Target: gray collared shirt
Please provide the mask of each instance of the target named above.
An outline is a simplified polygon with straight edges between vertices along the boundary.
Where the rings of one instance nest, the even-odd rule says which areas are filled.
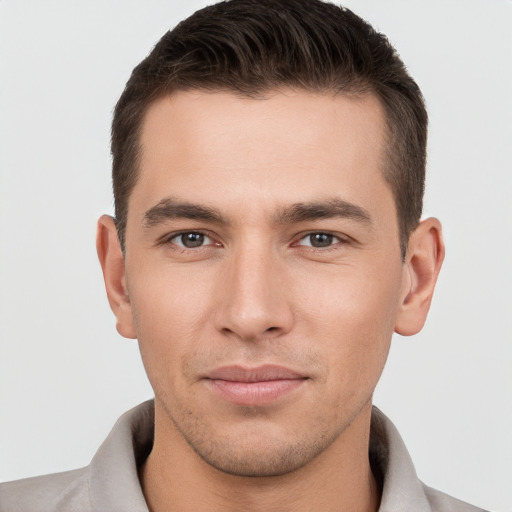
[[[120,418],[87,467],[62,473],[31,478],[0,484],[0,512],[148,512],[138,477],[138,468],[151,449],[154,426],[154,401],[148,401],[127,412]],[[383,490],[379,512],[486,512],[426,486],[419,480],[407,450],[396,428],[384,414],[374,407],[372,414],[370,456],[374,470],[381,474]]]

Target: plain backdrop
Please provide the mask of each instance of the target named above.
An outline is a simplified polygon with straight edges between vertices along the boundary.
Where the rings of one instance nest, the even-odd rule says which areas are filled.
[[[86,466],[120,413],[153,395],[139,359],[137,343],[119,337],[106,299],[95,251],[95,223],[101,212],[111,213],[109,130],[112,109],[130,73],[164,32],[202,5],[204,1],[1,0],[0,13],[0,481]],[[437,215],[444,223],[447,256],[427,325],[422,333],[412,338],[395,337],[388,364],[375,396],[375,403],[392,418],[405,440],[421,478],[430,485],[493,511],[512,510],[512,8],[511,0],[349,0],[346,4],[389,36],[424,92],[431,120],[425,215]]]

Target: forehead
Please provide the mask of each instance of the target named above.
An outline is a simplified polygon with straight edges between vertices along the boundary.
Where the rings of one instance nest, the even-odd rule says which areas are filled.
[[[133,197],[155,204],[166,195],[185,194],[187,200],[202,196],[210,201],[218,201],[220,192],[226,208],[230,201],[256,200],[263,193],[268,202],[296,202],[338,193],[369,204],[379,187],[386,186],[382,173],[386,126],[383,109],[378,99],[371,95],[357,98],[290,90],[272,92],[259,99],[243,97],[227,92],[183,91],[157,100],[148,108],[142,125],[140,171],[139,180],[133,191]],[[372,181],[377,187],[369,187]]]

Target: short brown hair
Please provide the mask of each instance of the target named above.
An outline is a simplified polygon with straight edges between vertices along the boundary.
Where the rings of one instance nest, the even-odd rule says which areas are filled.
[[[410,233],[416,228],[421,217],[426,163],[427,115],[422,94],[389,41],[366,22],[349,10],[320,0],[230,0],[201,9],[165,34],[150,53],[134,70],[115,108],[112,129],[113,181],[116,223],[121,244],[124,251],[126,222],[129,196],[137,180],[140,152],[140,131],[144,115],[149,105],[158,98],[179,91],[194,89],[213,91],[230,91],[249,97],[255,97],[269,91],[285,87],[335,94],[359,95],[369,93],[375,94],[385,108],[387,125],[387,147],[383,173],[395,197],[400,234],[400,246],[404,257]]]

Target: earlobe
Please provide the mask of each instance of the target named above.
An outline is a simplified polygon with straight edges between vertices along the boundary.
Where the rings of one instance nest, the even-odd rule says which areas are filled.
[[[444,258],[445,250],[442,235],[441,223],[433,217],[422,221],[410,236],[404,269],[404,285],[395,326],[395,332],[406,336],[418,333],[423,327],[429,310],[437,278]]]
[[[97,251],[103,274],[108,299],[111,308],[117,320],[116,326],[118,331],[123,337],[130,338],[136,338],[130,301],[126,286],[125,273],[125,262],[120,245],[116,227],[113,218],[107,215],[103,215],[98,221],[96,243]]]

